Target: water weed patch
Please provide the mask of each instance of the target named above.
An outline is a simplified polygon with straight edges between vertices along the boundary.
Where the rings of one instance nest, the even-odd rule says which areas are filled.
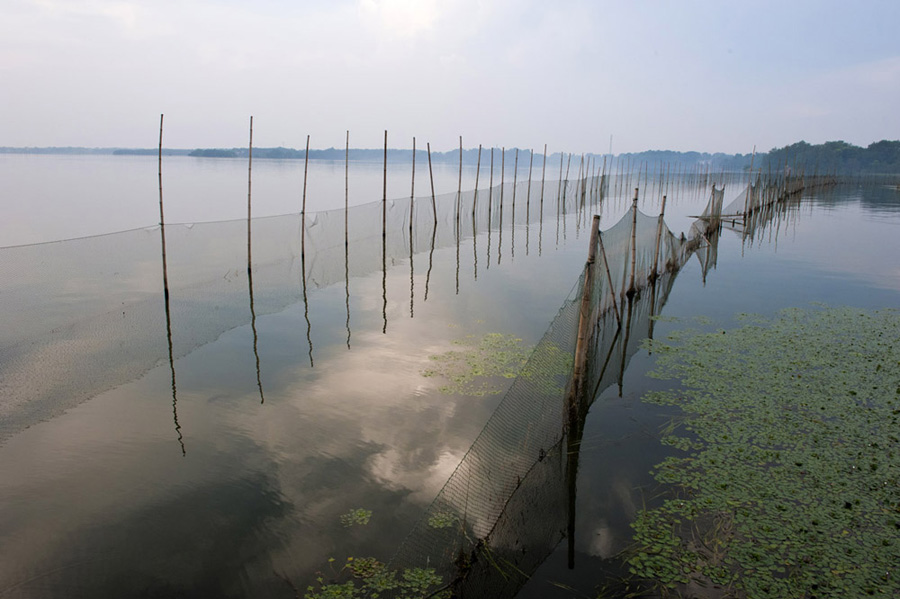
[[[652,376],[681,381],[676,389],[646,394],[645,401],[681,407],[683,418],[663,438],[680,452],[655,466],[654,477],[676,489],[660,506],[641,511],[634,524],[636,544],[626,557],[632,574],[673,592],[702,596],[713,586],[720,597],[799,597],[898,596],[900,592],[900,428],[900,311],[821,307],[784,310],[771,319],[748,315],[740,328],[713,332],[683,331],[664,340],[646,342],[658,359]]]

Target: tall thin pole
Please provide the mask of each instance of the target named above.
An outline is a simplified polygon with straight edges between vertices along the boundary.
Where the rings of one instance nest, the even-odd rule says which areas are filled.
[[[412,141],[412,172],[409,219],[409,227],[410,237],[412,240],[413,223],[414,201],[415,177],[416,140],[414,135]]]
[[[164,216],[163,199],[162,176],[162,150],[163,128],[163,123],[164,115],[160,114],[160,131],[159,138],[158,161],[159,191],[159,201],[160,225],[164,226],[165,221]],[[164,238],[164,231],[163,236]]]
[[[163,207],[162,160],[163,126],[163,114],[160,114],[160,130],[158,156],[159,196],[162,267],[163,273],[164,297],[166,320],[167,341],[171,380],[173,416],[174,425],[183,456],[187,456],[177,412],[177,391],[172,334],[170,300],[167,273],[167,265],[164,212]]]
[[[251,218],[251,179],[250,175],[252,171],[252,147],[253,125],[253,117],[250,115],[249,149],[248,168],[248,207],[247,211],[248,217],[248,224]],[[249,253],[249,235],[248,237],[248,255]]]
[[[305,246],[305,224],[306,202],[307,183],[308,171],[308,160],[310,136],[307,134],[306,147],[304,157],[304,173],[302,193],[301,218],[301,253],[303,253]],[[305,270],[303,274],[305,282]]]
[[[463,155],[462,136],[459,136],[459,182],[456,203],[455,225],[457,232],[457,237],[459,237],[460,218],[461,202],[461,191],[462,169],[462,159]]]
[[[416,146],[415,137],[413,137],[412,152],[412,175],[409,218],[409,240],[410,262],[410,317],[412,318],[414,314],[414,253],[413,230],[414,208],[415,163],[416,151]]]
[[[349,129],[346,133],[345,152],[345,212],[344,214],[345,234],[345,302],[346,310],[347,348],[350,349],[351,330],[350,327],[350,300],[349,277],[349,229],[348,225],[349,203]]]
[[[477,161],[475,186],[473,202],[473,207],[472,214],[474,218],[476,211],[478,191],[480,172],[480,165],[482,149],[482,145],[479,144]],[[473,221],[473,227],[474,225],[474,220]]]
[[[666,201],[666,195],[663,195],[662,200],[661,210],[658,221],[657,235],[654,254],[654,262],[651,274],[651,281],[654,281],[658,275],[658,271],[659,251],[663,234],[664,220]]]
[[[438,222],[436,210],[436,203],[434,187],[434,181],[433,176],[431,155],[430,148],[430,142],[427,142],[427,151],[429,170],[431,189],[431,196],[433,211],[435,231],[436,231],[437,222]]]
[[[491,151],[490,173],[489,186],[489,194],[488,217],[488,231],[490,235],[491,220],[492,216],[492,203],[493,183],[494,161],[494,149],[492,146]],[[488,252],[491,245],[488,243]]]
[[[636,256],[636,228],[637,212],[638,194],[639,190],[636,186],[634,190],[634,195],[632,207],[632,221],[631,244],[631,263],[629,285],[626,293],[629,297],[635,293],[635,278]]]
[[[514,170],[513,192],[512,201],[512,223],[514,228],[515,218],[515,208],[516,194],[517,180],[518,160],[518,156],[519,150],[517,147],[515,151]]]
[[[248,211],[247,232],[248,242],[247,267],[249,298],[251,317],[251,327],[253,339],[253,350],[255,358],[257,381],[261,402],[264,403],[264,396],[261,382],[260,363],[258,348],[258,335],[256,325],[256,315],[254,303],[251,250],[251,211],[250,213],[251,199],[252,169],[252,146],[253,118],[251,115],[250,120],[250,135],[248,155]]]
[[[301,249],[302,293],[304,305],[304,315],[307,325],[307,338],[309,350],[310,367],[314,367],[313,348],[311,337],[311,322],[309,318],[309,307],[305,263],[305,242],[306,200],[308,173],[308,160],[310,136],[307,135],[306,145],[304,159],[304,172],[302,196],[301,225]]]
[[[384,147],[383,190],[383,211],[382,244],[382,265],[383,275],[382,279],[383,295],[383,334],[386,334],[387,324],[387,316],[386,312],[387,304],[386,281],[386,219],[387,205],[386,201],[387,197],[387,130],[384,131]]]
[[[387,130],[384,131],[384,139],[383,182],[383,238],[386,236],[386,214],[387,208],[386,204],[387,194],[387,154],[388,150],[387,143]]]

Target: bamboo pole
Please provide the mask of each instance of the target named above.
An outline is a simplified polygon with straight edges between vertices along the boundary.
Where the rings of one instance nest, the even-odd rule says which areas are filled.
[[[163,123],[164,115],[160,114],[160,132],[159,137],[158,160],[159,195],[160,226],[164,226],[165,221],[164,217],[163,198],[162,173],[162,151],[163,129]]]
[[[386,203],[387,197],[387,152],[388,154],[387,137],[388,133],[386,129],[384,133],[383,172],[383,226],[382,235],[384,239],[386,236],[386,217],[387,207]]]
[[[248,171],[248,205],[247,203],[248,224],[251,218],[251,179],[250,175],[252,171],[252,148],[253,126],[253,117],[250,116],[249,146]],[[248,255],[249,253],[249,235],[248,237]]]
[[[411,188],[410,202],[409,219],[409,231],[411,243],[412,245],[412,238],[414,214],[414,205],[415,173],[416,143],[415,135],[412,139],[412,165]]]
[[[257,383],[262,405],[264,402],[264,395],[261,380],[260,360],[258,349],[258,334],[256,326],[256,316],[254,300],[252,270],[251,247],[251,215],[250,211],[251,201],[252,165],[252,144],[253,118],[251,115],[250,120],[250,137],[248,155],[248,210],[247,233],[248,242],[247,265],[249,300],[249,304],[251,315],[251,328],[253,340],[253,350],[255,358],[256,374]]]
[[[346,133],[345,152],[345,210],[344,214],[345,236],[345,296],[346,318],[345,324],[347,332],[346,344],[349,351],[351,347],[350,342],[351,337],[350,320],[350,301],[349,278],[349,228],[348,224],[349,202],[349,129]]]
[[[654,281],[658,275],[658,264],[659,252],[664,224],[664,218],[666,203],[666,196],[663,194],[662,201],[661,211],[659,216],[656,241],[654,255],[654,263],[651,275],[651,281]]]
[[[529,170],[528,183],[526,197],[526,223],[530,223],[530,193],[532,181],[533,165],[533,156],[534,158],[533,147],[530,151],[530,157]]]
[[[515,206],[517,187],[518,156],[519,150],[518,148],[515,149],[514,172],[513,190],[512,203],[512,221],[514,226],[515,218]]]
[[[310,136],[307,134],[306,147],[304,158],[304,173],[302,193],[301,216],[301,252],[303,253],[305,246],[305,224],[306,202],[308,167],[308,160]],[[303,274],[305,282],[305,270]]]
[[[428,159],[429,171],[431,190],[431,196],[433,211],[435,231],[438,222],[436,210],[436,201],[435,196],[433,175],[431,155],[430,148],[430,142],[427,142],[427,153]]]
[[[388,133],[385,129],[384,136],[384,149],[383,172],[383,209],[382,246],[382,272],[383,308],[382,312],[383,318],[383,334],[386,334],[387,324],[387,315],[386,311],[387,307],[386,276],[386,232],[387,192],[387,155],[388,151],[387,138]]]
[[[543,206],[545,183],[546,168],[547,156],[547,144],[544,144],[543,156],[542,169],[541,190],[540,199],[540,208],[541,222],[543,215]]]
[[[573,372],[573,388],[574,392],[570,397],[570,401],[578,401],[583,382],[582,378],[584,373],[588,343],[588,331],[592,329],[591,314],[595,258],[599,232],[599,215],[593,216],[589,247],[588,258],[585,265],[583,290],[580,311]]]
[[[307,338],[309,350],[310,367],[314,367],[313,352],[313,347],[311,337],[311,322],[309,318],[309,310],[305,262],[305,224],[308,171],[308,160],[310,136],[307,134],[306,146],[304,158],[304,171],[302,197],[301,220],[301,267],[302,275],[301,279],[302,287],[302,296],[304,304],[304,315],[307,325]]]
[[[560,199],[562,195],[563,168],[564,154],[562,151],[560,154],[560,170],[558,183],[557,204],[557,215],[559,215],[560,209]]]
[[[170,300],[168,283],[164,213],[163,207],[162,158],[163,130],[163,114],[160,114],[160,130],[158,154],[159,199],[160,211],[161,253],[162,261],[164,300],[166,321],[167,344],[171,379],[173,418],[174,426],[183,457],[187,456],[177,412],[177,391],[172,334]]]
[[[460,224],[461,194],[462,168],[463,154],[463,141],[462,136],[459,136],[459,178],[456,208],[456,227],[458,232]]]
[[[501,151],[501,181],[500,188],[499,211],[498,236],[497,261],[498,265],[500,264],[502,255],[503,210],[503,204],[505,181],[505,146],[502,146]]]
[[[482,145],[479,144],[477,160],[476,171],[475,190],[474,190],[472,214],[474,219],[476,211],[477,203],[478,190],[480,174],[480,165],[482,149]],[[473,219],[473,235],[474,233],[474,221]]]
[[[349,130],[346,131],[345,154],[345,247],[348,243],[348,218],[349,196]]]
[[[415,137],[413,135],[412,156],[412,166],[411,189],[409,217],[409,242],[410,274],[410,318],[414,318],[414,250],[413,231],[414,209],[415,169],[416,146]]]
[[[488,235],[490,236],[491,229],[492,211],[492,202],[493,182],[494,160],[494,146],[491,149],[490,175],[489,186],[489,194],[488,217]],[[488,243],[488,254],[490,250],[490,243]],[[488,258],[488,268],[491,261]]]
[[[634,195],[632,207],[632,223],[631,246],[631,263],[629,285],[626,293],[629,297],[635,293],[635,278],[636,256],[636,228],[637,212],[638,190],[637,186],[634,190]]]
[[[502,228],[503,199],[504,197],[505,175],[505,147],[501,147],[501,171],[500,194],[500,225]]]

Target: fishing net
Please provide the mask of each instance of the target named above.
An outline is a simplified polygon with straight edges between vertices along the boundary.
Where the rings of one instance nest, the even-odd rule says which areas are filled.
[[[577,463],[572,456],[587,411],[596,394],[620,379],[629,358],[639,349],[641,340],[652,333],[652,316],[659,312],[678,270],[701,242],[673,236],[661,218],[642,214],[635,201],[630,211],[616,224],[598,235],[595,261],[588,265],[518,377],[438,495],[389,563],[391,569],[433,568],[448,585],[455,586],[461,596],[511,597],[566,534],[566,514]],[[592,333],[587,337],[586,368],[577,409],[568,409],[573,387],[571,360],[560,362],[560,356],[574,356],[582,319]],[[706,214],[721,212],[723,191],[713,192]],[[696,226],[706,233],[706,219]]]
[[[16,432],[58,414],[102,392],[140,376],[163,362],[176,360],[230,330],[250,323],[252,318],[277,312],[306,299],[307,292],[382,271],[419,255],[450,247],[488,230],[513,235],[520,225],[540,227],[580,210],[584,214],[584,202],[597,204],[602,186],[596,177],[568,182],[521,181],[465,192],[373,202],[343,210],[198,224],[172,224],[73,240],[0,249],[0,272],[4,273],[0,294],[5,309],[0,314],[0,443]]]

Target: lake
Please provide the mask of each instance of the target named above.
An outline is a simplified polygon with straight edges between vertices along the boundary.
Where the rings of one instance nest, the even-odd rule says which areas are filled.
[[[410,537],[495,414],[516,411],[503,396],[519,379],[506,378],[563,312],[585,263],[592,213],[605,232],[628,215],[634,186],[641,186],[639,210],[655,218],[667,193],[666,223],[675,235],[686,232],[709,198],[708,182],[686,177],[670,182],[634,175],[610,181],[602,203],[593,179],[583,197],[575,177],[563,185],[548,173],[542,196],[538,165],[529,186],[527,166],[489,190],[483,166],[475,198],[475,169],[464,169],[464,196],[457,199],[458,171],[445,165],[435,170],[435,203],[432,209],[427,171],[417,162],[415,206],[410,220],[410,166],[389,164],[388,205],[382,206],[382,164],[350,163],[348,213],[344,212],[344,164],[310,162],[307,214],[301,217],[302,162],[261,160],[253,164],[253,221],[247,226],[247,164],[232,159],[164,158],[165,246],[159,225],[156,158],[93,156],[0,156],[0,170],[8,184],[3,201],[0,377],[0,595],[11,597],[129,596],[293,597],[321,578],[345,580],[348,557],[387,560],[410,545]],[[900,306],[900,193],[886,186],[853,184],[812,191],[748,240],[726,229],[718,240],[715,260],[691,259],[671,278],[657,304],[665,317],[707,317],[728,328],[740,312],[768,313],[813,302],[874,308]],[[574,569],[568,569],[569,544],[557,538],[518,597],[570,596],[565,586],[590,595],[630,539],[629,522],[656,485],[649,472],[667,453],[658,436],[672,411],[640,402],[643,393],[658,384],[645,376],[655,358],[636,348],[621,361],[621,384],[600,388],[583,425],[575,500]],[[542,503],[521,511],[522,535],[556,519]],[[471,381],[452,361],[460,353],[499,367]],[[719,175],[728,202],[746,186],[745,175]],[[657,337],[681,325],[662,318],[654,323]],[[543,381],[566,376],[564,367],[541,375]],[[632,344],[648,334],[635,328]]]

